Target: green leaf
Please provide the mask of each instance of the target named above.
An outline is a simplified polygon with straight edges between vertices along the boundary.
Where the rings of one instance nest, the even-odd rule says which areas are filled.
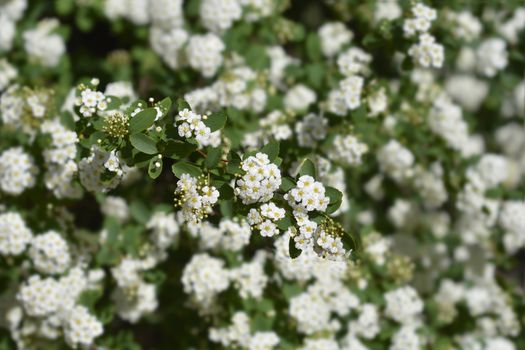
[[[342,193],[338,190],[332,187],[328,186],[325,187],[326,191],[326,195],[329,197],[330,201],[328,206],[325,212],[328,214],[331,214],[338,210],[341,205],[342,201]]]
[[[120,98],[115,96],[106,96],[108,101],[108,104],[106,110],[115,110],[119,108],[121,106],[122,102]]]
[[[302,252],[303,251],[297,248],[296,248],[294,240],[295,239],[291,236],[290,235],[289,242],[289,254],[292,259],[299,257]]]
[[[149,211],[147,207],[143,202],[137,201],[133,201],[130,205],[130,213],[133,218],[134,219],[138,222],[143,224],[147,223],[150,217],[150,215]]]
[[[228,184],[224,184],[219,188],[220,198],[221,199],[228,200],[233,198],[234,196],[234,191],[232,187]]]
[[[330,199],[330,203],[335,203],[333,202],[341,201],[343,196],[342,192],[341,192],[335,188],[329,186],[325,186],[325,193]]]
[[[153,108],[148,108],[143,110],[130,119],[129,128],[130,134],[134,134],[145,130],[151,126],[154,122],[156,117],[157,111]]]
[[[255,45],[251,44],[253,45],[249,45],[248,49],[245,54],[246,62],[250,67],[256,70],[262,70],[269,66],[270,60],[266,52],[266,48],[261,45]]]
[[[60,118],[61,124],[69,130],[75,130],[75,121],[71,113],[66,111],[65,111],[61,113]]]
[[[319,61],[322,57],[321,44],[319,36],[315,33],[310,33],[307,38],[306,43],[307,54],[310,60],[315,61]]]
[[[222,150],[219,146],[219,148],[209,148],[205,162],[206,167],[210,169],[215,168],[218,164],[221,158],[222,154]]]
[[[188,162],[184,161],[180,161],[172,165],[172,171],[179,179],[184,174],[188,174],[192,176],[192,177],[196,177],[201,176],[202,172],[200,168]]]
[[[349,250],[355,251],[357,248],[357,244],[355,239],[350,233],[346,232],[345,232],[343,236],[341,238],[344,248],[348,251],[351,251]]]
[[[178,111],[181,111],[185,109],[191,110],[191,107],[187,101],[182,98],[178,98],[177,101],[177,107]]]
[[[74,0],[56,0],[55,3],[55,8],[58,14],[62,16],[63,16],[67,15],[71,13],[75,6]]]
[[[158,178],[162,171],[163,163],[162,158],[154,157],[149,161],[148,173],[151,178],[154,179]]]
[[[283,177],[281,181],[280,189],[285,192],[287,192],[296,186],[296,183],[291,178],[287,177]]]
[[[268,143],[261,149],[261,153],[262,152],[268,155],[270,162],[272,162],[278,157],[280,149],[280,143],[277,141],[272,141]]]
[[[291,218],[287,215],[285,217],[277,221],[276,222],[277,227],[280,229],[284,231],[288,229],[293,223]]]
[[[228,154],[228,164],[226,168],[227,172],[232,175],[239,174],[243,171],[240,167],[241,160],[239,156],[236,152],[232,151]]]
[[[323,77],[324,79],[326,73],[323,65],[319,63],[315,64],[313,64],[306,66],[306,71],[309,84],[313,87],[318,89],[321,88],[323,81]]]
[[[273,326],[274,319],[273,317],[269,317],[260,313],[257,313],[251,320],[251,326],[250,328],[251,332],[266,331],[268,331],[272,330]]]
[[[177,140],[168,140],[167,144],[163,152],[163,155],[169,158],[176,159],[184,158],[191,154],[191,153],[197,149],[197,145]]]
[[[145,167],[149,165],[150,161],[156,155],[147,154],[140,152],[136,152],[136,153],[133,157],[133,162],[136,167],[141,168]]]
[[[354,111],[351,112],[351,115],[355,122],[365,122],[367,118],[367,112],[366,107],[365,105],[361,105],[359,108]]]
[[[316,176],[316,172],[314,163],[309,159],[307,158],[305,159],[304,159],[300,167],[299,173],[298,175],[300,176],[307,175],[311,176],[315,178]]]
[[[142,227],[136,226],[131,227],[127,227],[123,234],[122,241],[125,252],[133,256],[137,256],[139,254],[141,242],[141,234],[143,231]]]
[[[224,217],[229,218],[233,217],[233,204],[232,200],[223,200],[221,201],[220,202],[220,209],[221,213]]]
[[[204,120],[204,124],[210,128],[212,133],[213,132],[220,129],[222,129],[225,125],[227,120],[227,116],[225,112],[223,111],[218,111],[220,112],[213,113]]]
[[[167,97],[165,98],[156,104],[160,108],[164,115],[165,115],[170,111],[172,104],[171,98]]]
[[[116,219],[112,218],[108,218],[105,222],[104,227],[107,233],[106,240],[97,253],[96,260],[99,265],[110,265],[114,263],[118,260],[118,248],[119,224]]]
[[[286,299],[287,301],[303,292],[303,288],[299,285],[296,283],[287,283],[285,282],[282,287],[282,293]]]
[[[158,153],[158,152],[155,141],[149,137],[144,134],[140,133],[136,133],[138,134],[132,134],[130,137],[130,142],[133,146],[135,148],[141,152],[148,154],[154,154]]]

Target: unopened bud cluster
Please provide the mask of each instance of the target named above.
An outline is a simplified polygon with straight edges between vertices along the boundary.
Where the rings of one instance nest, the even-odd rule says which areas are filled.
[[[116,138],[120,138],[124,137],[128,134],[129,130],[129,117],[123,113],[119,111],[112,111],[104,120],[105,123],[102,130],[112,137]]]

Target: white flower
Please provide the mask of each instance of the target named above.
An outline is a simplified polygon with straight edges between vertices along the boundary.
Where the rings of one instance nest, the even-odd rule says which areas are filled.
[[[43,273],[52,274],[63,273],[69,266],[71,259],[67,242],[55,231],[49,231],[45,233],[34,237],[31,243],[31,247],[29,251],[29,255],[38,271]]]
[[[241,198],[243,204],[252,204],[258,202],[269,202],[273,196],[273,194],[279,187],[281,183],[281,175],[280,171],[276,165],[271,163],[270,162],[267,155],[259,152],[255,156],[251,156],[241,162],[241,168],[246,172],[241,178],[236,181],[235,194]]]
[[[30,242],[32,238],[32,232],[26,225],[21,216],[15,212],[0,213],[0,254],[5,256],[10,255],[18,255],[22,253]]]
[[[29,154],[25,153],[21,147],[14,147],[6,150],[0,154],[0,189],[4,192],[11,195],[19,195],[25,190],[34,186],[38,170],[34,163],[33,159]]]
[[[103,331],[102,324],[92,315],[88,311],[84,306],[76,306],[70,310],[64,318],[63,324],[64,330],[64,337],[67,343],[75,349],[79,344],[84,347],[89,347],[98,336],[102,335]]]
[[[214,76],[222,64],[223,59],[222,56],[222,52],[225,48],[225,46],[219,37],[211,33],[203,35],[195,35],[190,38],[186,49],[186,53],[190,66],[194,69],[201,72],[203,76],[208,78]]]
[[[258,227],[263,237],[271,237],[275,235],[279,232],[276,225],[271,221],[269,220],[264,220],[263,222],[258,225]]]

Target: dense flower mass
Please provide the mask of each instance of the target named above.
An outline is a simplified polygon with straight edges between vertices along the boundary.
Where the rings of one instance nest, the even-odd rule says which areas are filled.
[[[353,350],[525,350],[525,298],[523,281],[525,248],[525,9],[523,1],[337,0],[68,0],[50,1],[0,0],[0,348],[7,350],[122,349]]]

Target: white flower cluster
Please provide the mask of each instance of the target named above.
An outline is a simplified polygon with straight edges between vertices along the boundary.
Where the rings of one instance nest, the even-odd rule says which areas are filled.
[[[337,135],[334,139],[333,144],[328,153],[328,157],[332,160],[340,164],[347,166],[355,166],[361,164],[363,155],[368,152],[368,146],[364,143],[358,140],[358,138],[350,134],[345,136],[341,135]]]
[[[155,285],[150,283],[146,283],[141,276],[141,272],[152,268],[159,262],[158,258],[162,258],[162,255],[148,255],[145,259],[141,260],[128,257],[124,257],[118,265],[114,266],[111,270],[112,275],[117,284],[118,288],[113,291],[112,298],[116,305],[116,310],[120,318],[132,323],[138,322],[143,316],[152,312],[158,307],[158,303]]]
[[[38,169],[34,163],[33,158],[20,147],[13,147],[6,150],[0,154],[0,189],[5,193],[11,195],[19,195],[25,190],[34,186]]]
[[[191,222],[197,222],[206,217],[211,210],[212,206],[217,202],[219,196],[219,192],[215,187],[210,185],[205,177],[195,178],[188,174],[183,174],[177,184],[177,188],[175,191],[176,201],[176,205],[181,208],[184,219]]]
[[[12,85],[4,91],[0,96],[0,117],[3,123],[7,125],[19,126],[21,123],[21,116],[23,112],[24,104],[24,100],[22,96],[20,96],[19,89],[19,85]]]
[[[276,6],[275,2],[272,0],[238,0],[242,5],[245,18],[249,21],[255,21],[265,17],[271,16],[272,12]]]
[[[415,289],[410,286],[406,286],[387,292],[384,296],[386,304],[385,313],[387,316],[403,324],[414,324],[423,311],[423,303]]]
[[[511,18],[507,21],[497,26],[498,31],[509,43],[514,44],[518,42],[519,38],[519,33],[525,29],[525,7],[518,7],[514,12]]]
[[[387,144],[381,147],[376,154],[381,170],[395,180],[402,183],[411,178],[412,178],[414,171],[413,167],[415,159],[411,151],[403,146],[396,140],[390,140]]]
[[[278,336],[273,332],[268,331],[264,332],[256,332],[252,335],[250,331],[250,317],[244,312],[236,312],[231,319],[231,325],[221,328],[211,328],[209,332],[209,338],[214,342],[219,343],[226,348],[241,347],[250,350],[270,350],[279,344],[280,340]]]
[[[369,70],[368,65],[372,60],[372,56],[361,49],[357,47],[352,47],[338,56],[337,65],[340,73],[346,77],[350,77],[354,76],[358,74],[367,74]]]
[[[74,348],[78,346],[87,347],[91,346],[95,338],[101,335],[103,331],[102,324],[82,306],[76,304],[78,297],[83,291],[94,288],[98,288],[95,283],[103,276],[102,271],[92,270],[87,276],[85,271],[80,268],[72,268],[68,274],[57,280],[50,277],[43,279],[37,275],[30,276],[28,280],[20,287],[17,298],[21,303],[26,314],[34,320],[40,322],[43,328],[40,335],[50,339],[55,339],[62,331],[69,346]],[[24,337],[38,332],[38,328],[28,328],[20,325],[23,312],[15,307],[9,314],[19,312],[18,321],[10,326],[14,339],[20,344],[24,344]]]
[[[295,235],[294,240],[296,248],[304,251],[313,248],[318,255],[330,260],[340,260],[346,253],[341,237],[344,231],[331,220],[326,218],[319,226],[316,222],[310,220],[307,212],[318,211],[322,212],[326,210],[330,200],[325,194],[325,187],[319,182],[309,175],[303,175],[298,179],[297,186],[286,193],[284,197],[293,209],[293,214],[299,226],[299,232]]]
[[[294,297],[290,300],[289,313],[297,322],[297,330],[301,333],[308,335],[312,335],[321,332],[333,332],[338,330],[341,326],[339,322],[336,318],[332,318],[332,314],[336,314],[341,317],[348,315],[353,309],[358,307],[359,303],[359,299],[351,292],[343,287],[343,282],[336,278],[325,276],[325,280],[320,280],[310,285],[306,291]],[[337,262],[326,262],[329,264],[345,264]]]
[[[240,179],[236,180],[235,194],[242,199],[243,204],[251,204],[259,202],[269,202],[273,197],[274,192],[278,189],[281,184],[281,173],[276,164],[271,164],[267,154],[259,152],[255,156],[251,156],[241,162],[241,169],[245,172]]]
[[[1,92],[8,87],[11,81],[17,77],[18,73],[16,68],[12,65],[5,59],[0,59],[0,92]]]
[[[31,247],[29,251],[29,255],[37,271],[47,274],[59,274],[64,272],[69,267],[71,260],[68,244],[60,234],[55,231],[48,231],[48,232],[35,236],[31,243]]]
[[[0,30],[0,53],[7,51],[11,49],[16,32],[16,24],[22,17],[26,9],[27,5],[27,0],[11,0],[9,1],[4,1],[0,3],[0,28],[3,30]]]
[[[264,261],[254,261],[252,262],[245,263],[240,266],[229,271],[229,278],[234,287],[238,289],[240,297],[244,299],[251,298],[260,299],[268,282],[268,277],[264,271]]]
[[[94,339],[103,334],[103,326],[94,316],[89,313],[86,307],[82,306],[76,306],[68,312],[63,325],[64,329],[64,337],[67,343],[75,349],[78,345],[85,347],[88,347],[92,344]]]
[[[313,148],[318,141],[325,139],[327,132],[328,120],[322,116],[317,115],[313,113],[309,113],[300,121],[295,124],[295,131],[297,134],[297,141],[301,147],[308,147]]]
[[[244,220],[240,220],[240,221],[223,218],[217,227],[208,222],[203,222],[198,225],[189,225],[188,230],[191,235],[200,239],[200,248],[205,249],[222,250],[236,252],[240,251],[243,248],[249,243],[252,231],[250,225]]]
[[[413,18],[404,19],[403,28],[405,35],[409,37],[413,36],[417,33],[424,33],[428,32],[430,28],[432,23],[437,17],[437,12],[436,10],[421,3],[416,3],[411,9],[412,14]]]
[[[261,113],[266,105],[267,97],[265,90],[261,88],[258,80],[259,76],[257,72],[242,64],[228,69],[227,69],[211,87],[213,91],[212,95],[217,99],[216,103],[223,107],[234,107],[240,110],[248,110]]]
[[[114,291],[113,298],[115,301],[118,314],[121,318],[129,322],[134,323],[138,322],[141,318],[157,309],[158,303],[155,285],[153,284],[143,282],[139,277],[135,284],[122,286]]]
[[[458,38],[464,39],[465,41],[470,42],[478,38],[482,31],[483,27],[479,19],[472,14],[472,13],[468,11],[456,12],[447,12],[447,18],[451,21],[453,34]]]
[[[209,78],[213,77],[217,73],[223,62],[222,52],[225,48],[225,45],[219,37],[212,33],[208,33],[201,35],[195,35],[191,36],[187,45],[185,52],[190,66],[201,73],[204,77]]]
[[[299,222],[307,217],[306,214],[311,211],[317,210],[318,211],[325,211],[329,203],[329,198],[325,194],[325,189],[322,183],[318,182],[312,176],[304,175],[298,179],[296,187],[290,190],[284,197],[288,202],[288,203],[294,210],[294,215]]]
[[[5,256],[14,255],[20,255],[31,241],[33,236],[31,230],[26,225],[19,213],[13,212],[0,213],[0,254]]]
[[[130,213],[129,212],[129,208],[127,203],[124,198],[115,196],[107,196],[101,204],[100,208],[102,213],[107,216],[112,217],[116,219],[121,223],[126,222],[129,218]]]
[[[116,19],[120,17],[124,17],[137,25],[145,25],[149,20],[149,15],[148,6],[155,10],[155,4],[160,1],[136,0],[108,0],[103,2],[104,8],[104,12],[107,17],[111,19]],[[163,11],[167,12],[170,7],[166,4],[165,4]]]
[[[288,89],[284,97],[284,104],[285,108],[290,109],[296,111],[301,111],[305,110],[312,104],[317,100],[317,96],[315,92],[306,86],[302,84],[298,84]]]
[[[32,275],[20,289],[17,297],[19,301],[21,301],[27,314],[31,316],[36,316],[40,317],[49,315],[56,312],[60,308],[62,300],[62,295],[63,291],[59,282],[52,278],[47,278],[43,279],[37,275]]]
[[[393,335],[391,344],[388,350],[417,350],[421,349],[422,344],[421,337],[417,333],[417,328],[411,325],[403,326]]]
[[[443,178],[443,167],[438,162],[431,165],[430,170],[425,170],[420,167],[416,167],[413,180],[414,180],[414,186],[420,194],[426,206],[430,208],[438,208],[448,199],[448,195]]]
[[[201,21],[206,28],[211,31],[220,33],[231,27],[234,21],[239,20],[242,14],[242,9],[239,0],[203,0],[200,4],[200,17]]]
[[[433,36],[425,33],[419,36],[419,43],[411,46],[408,51],[408,54],[414,58],[417,63],[423,67],[432,67],[439,68],[443,66],[444,58],[444,47],[440,44],[438,44]]]
[[[96,146],[92,146],[90,157],[83,158],[78,165],[80,182],[88,191],[105,193],[117,187],[121,180],[123,175],[123,171],[120,165],[120,161],[115,151],[107,152]],[[109,179],[102,177],[105,172],[109,172],[110,177]]]
[[[444,47],[436,42],[434,37],[428,33],[432,23],[437,17],[437,11],[421,3],[417,3],[412,7],[411,11],[414,17],[412,18],[405,19],[403,27],[405,36],[410,37],[419,34],[419,43],[412,45],[409,49],[408,54],[414,58],[416,63],[424,67],[432,67],[439,68],[443,65],[444,59]]]
[[[255,229],[259,230],[263,237],[271,237],[275,235],[279,234],[279,230],[275,222],[285,217],[285,210],[279,207],[273,203],[264,203],[257,209],[253,208],[249,210],[248,217],[248,221],[251,226]]]
[[[109,100],[101,91],[93,90],[90,88],[85,88],[81,90],[80,95],[75,99],[75,104],[81,108],[79,110],[83,117],[90,117],[94,114],[98,112],[102,112],[106,110],[108,105]],[[95,79],[93,82],[98,83]],[[93,85],[98,85],[97,83]]]
[[[211,306],[217,294],[227,289],[229,285],[228,271],[224,267],[224,262],[220,259],[209,256],[208,254],[203,253],[193,255],[189,263],[185,266],[182,277],[182,282],[185,292],[191,295],[195,302],[201,307],[205,309]]]
[[[153,231],[153,236],[152,238],[156,246],[162,249],[166,249],[169,248],[179,233],[180,231],[180,227],[176,219],[175,220],[175,213],[157,212],[151,216],[145,227]]]
[[[189,35],[184,29],[176,27],[174,28],[170,27],[167,29],[160,26],[152,26],[150,32],[150,44],[152,48],[163,60],[171,69],[176,69],[180,67],[184,61],[183,54],[183,49],[188,40]]]
[[[259,121],[260,128],[253,132],[245,133],[244,137],[242,141],[242,145],[248,148],[256,149],[261,147],[272,139],[280,141],[289,139],[293,134],[292,129],[288,123],[290,116],[279,110],[274,110]]]
[[[445,89],[447,93],[465,109],[468,111],[477,111],[483,102],[488,93],[489,89],[488,84],[484,81],[473,76],[465,74],[460,74],[456,75],[453,75],[448,78],[445,85]]]
[[[80,188],[72,181],[78,171],[78,167],[75,160],[77,152],[76,145],[78,141],[77,135],[74,131],[70,131],[63,127],[58,120],[44,122],[41,126],[41,132],[50,135],[52,140],[50,148],[45,150],[43,154],[47,165],[47,170],[44,180],[47,188],[53,191],[54,195],[58,198],[77,198],[81,196]]]
[[[321,48],[324,55],[328,57],[332,57],[339,53],[341,49],[351,41],[353,37],[353,33],[347,28],[344,23],[340,22],[330,22],[324,24],[319,28],[318,33],[320,40],[321,44]]]
[[[480,150],[472,143],[476,143],[473,138],[469,133],[468,126],[463,118],[463,114],[461,108],[449,100],[448,97],[443,97],[435,100],[428,116],[428,123],[431,130],[444,139],[451,148],[459,151],[462,155],[467,156],[480,153]]]
[[[23,34],[25,50],[30,57],[43,65],[47,67],[56,67],[65,51],[65,46],[63,38],[59,35],[52,32],[58,27],[59,23],[57,19],[45,19],[38,23],[37,27],[27,31]]]
[[[355,75],[339,81],[339,89],[331,90],[328,96],[327,107],[330,112],[340,116],[345,116],[348,111],[357,109],[361,104],[361,96],[364,85],[364,79],[359,76]]]
[[[209,118],[205,115],[201,115],[189,110],[190,109],[185,108],[184,110],[180,111],[176,117],[176,127],[178,122],[178,132],[180,137],[190,138],[194,137],[198,141],[201,146],[207,146],[213,143],[210,127],[209,129],[203,121]]]
[[[519,250],[520,248],[525,246],[525,201],[513,200],[515,201],[506,201],[503,203],[499,217],[500,226],[505,230],[503,241],[506,251],[511,254]]]
[[[314,250],[323,258],[330,260],[339,261],[344,259],[347,252],[343,245],[342,238],[335,235],[322,225],[317,228],[315,233],[314,240]]]
[[[493,77],[507,66],[508,62],[508,56],[506,42],[499,38],[490,38],[483,41],[478,47],[476,52],[477,68],[482,74],[488,77]]]

